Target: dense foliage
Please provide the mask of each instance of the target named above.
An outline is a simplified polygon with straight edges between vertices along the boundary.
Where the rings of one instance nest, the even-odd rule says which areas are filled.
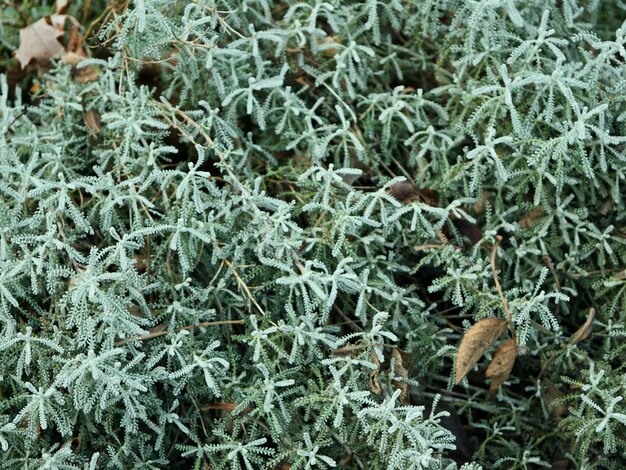
[[[623,468],[626,464],[626,209],[626,7],[620,0],[382,0],[124,0],[70,2],[2,0],[0,17],[0,223],[0,468],[92,469],[105,468],[290,469],[533,468]],[[510,313],[517,354],[511,375],[492,391],[483,373],[496,347],[455,387],[454,364],[462,333],[485,316],[503,318]],[[20,30],[55,12],[63,53],[47,63],[34,56],[23,69],[13,54],[27,37]]]

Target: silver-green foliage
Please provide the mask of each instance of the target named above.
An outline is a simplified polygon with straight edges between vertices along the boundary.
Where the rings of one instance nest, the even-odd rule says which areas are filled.
[[[623,364],[626,309],[624,270],[624,180],[626,176],[626,22],[621,2],[425,0],[421,1],[136,0],[112,8],[87,40],[96,46],[94,56],[75,67],[58,62],[41,78],[41,91],[30,97],[0,81],[0,468],[270,468],[289,463],[293,469],[336,468],[457,468],[451,457],[457,435],[444,424],[438,393],[477,430],[475,459],[489,468],[534,468],[558,457],[549,443],[560,442],[573,465],[620,465],[626,451],[626,377]],[[450,366],[462,329],[445,317],[450,310],[467,319],[504,315],[493,281],[488,251],[499,234],[505,239],[498,251],[499,274],[517,334],[520,368],[490,402],[480,379],[450,395]],[[572,411],[561,423],[565,437],[528,442],[528,428],[546,436],[552,431],[536,378],[549,357],[548,376],[575,391],[563,398]],[[396,200],[389,188],[406,179],[435,192],[438,202]],[[593,305],[598,313],[592,339],[575,345],[567,341]],[[482,240],[471,247],[452,221],[462,218],[481,227]],[[411,361],[399,366],[396,347],[411,353]],[[85,67],[97,75],[94,81],[75,80]],[[150,68],[158,76],[146,85],[145,72]]]

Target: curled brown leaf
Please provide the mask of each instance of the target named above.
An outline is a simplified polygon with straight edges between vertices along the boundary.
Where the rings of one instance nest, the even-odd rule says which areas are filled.
[[[378,377],[380,370],[380,366],[381,364],[375,352],[373,350],[371,354],[372,360],[376,367],[370,374],[370,388],[374,394],[379,395],[382,391],[382,389]]]
[[[66,12],[69,7],[70,3],[70,0],[56,0],[55,5],[55,13],[58,14],[62,14]]]
[[[497,348],[491,361],[485,373],[487,378],[492,378],[492,382],[490,388],[491,392],[495,390],[507,380],[512,370],[516,358],[517,350],[515,340],[511,338],[504,342]]]
[[[404,367],[403,362],[403,356],[401,351],[395,346],[392,350],[392,358],[394,361],[395,372],[400,378],[394,380],[394,386],[401,391],[399,399],[402,404],[409,404],[408,370]]]
[[[590,307],[586,320],[582,326],[573,334],[570,340],[571,344],[575,345],[586,339],[590,336],[595,315],[595,309]]]
[[[506,320],[499,318],[486,318],[481,320],[471,327],[464,335],[459,346],[456,356],[455,384],[459,383],[475,365],[489,347],[503,334],[506,328]]]
[[[567,406],[558,400],[566,395],[548,378],[541,379],[541,397],[546,408],[550,413],[556,417],[559,417],[563,415],[567,412]]]

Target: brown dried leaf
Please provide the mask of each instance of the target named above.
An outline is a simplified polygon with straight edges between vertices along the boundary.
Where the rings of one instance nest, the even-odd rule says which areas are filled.
[[[548,378],[541,379],[541,396],[547,410],[556,417],[560,417],[567,412],[567,406],[562,403],[556,403],[557,400],[565,396],[563,392],[557,388],[555,384]]]
[[[77,19],[71,15],[57,14],[53,14],[48,17],[49,23],[65,34],[66,28],[69,24],[69,37],[65,49],[68,53],[72,52],[86,58],[86,55],[83,46],[83,40],[79,31],[81,26]]]
[[[54,14],[46,17],[47,22],[58,29],[59,31],[64,32],[65,30],[65,25],[66,21],[69,21],[71,25],[76,27],[80,27],[80,24],[77,19],[69,15]]]
[[[424,188],[420,190],[419,191],[419,196],[421,201],[431,206],[436,207],[438,202],[437,200],[437,196],[434,191],[428,188]]]
[[[379,395],[382,391],[380,384],[377,377],[380,371],[380,362],[377,356],[373,350],[371,354],[372,356],[372,362],[376,365],[376,369],[372,370],[370,374],[370,387],[373,393]]]
[[[91,110],[86,112],[84,117],[86,126],[92,135],[94,135],[101,130],[101,123],[99,114]],[[137,263],[136,263],[138,271],[144,271],[146,266],[145,262],[145,258],[138,256],[135,257]]]
[[[149,334],[146,336],[140,338],[148,338],[153,336],[155,337],[162,334],[166,330],[166,326],[161,324],[157,325],[149,330]]]
[[[487,378],[493,378],[490,388],[491,392],[495,390],[506,381],[510,374],[514,364],[517,350],[515,340],[511,338],[504,342],[497,348],[485,374]]]
[[[321,52],[324,57],[331,58],[335,56],[339,52],[338,47],[331,47],[336,45],[339,46],[340,42],[336,36],[328,36],[322,41],[318,43],[324,47]]]
[[[482,214],[485,210],[486,203],[489,201],[492,195],[490,192],[484,191],[478,199],[473,206],[473,208],[474,212],[478,214]]]
[[[506,320],[499,318],[486,318],[481,320],[471,327],[464,335],[459,346],[456,356],[455,384],[458,384],[474,366],[487,349],[502,335],[506,328]]]
[[[394,380],[394,384],[401,392],[399,398],[401,403],[405,405],[409,404],[409,387],[407,382],[408,378],[408,370],[404,367],[403,362],[402,353],[396,346],[392,350],[392,357],[395,362],[395,372],[402,378]]]
[[[425,188],[418,190],[412,182],[404,181],[391,185],[386,191],[402,203],[409,204],[414,201],[420,201],[431,206],[437,206],[437,197],[435,193],[428,188]]]
[[[50,24],[50,17],[45,17],[32,24],[24,28],[20,29],[20,47],[15,51],[15,56],[19,61],[22,68],[25,68],[31,61],[35,61],[40,64],[46,64],[51,58],[60,54],[64,51],[64,47],[57,39],[64,33],[57,28]]]
[[[444,233],[440,230],[436,230],[435,232],[437,236],[443,245],[447,245],[450,243],[448,239]]]
[[[291,468],[291,464],[282,462],[275,467],[274,466],[272,470],[290,470]]]
[[[79,28],[75,25],[72,24],[69,37],[67,45],[67,50],[78,54],[86,58],[86,55],[83,46],[83,41],[82,37],[79,32]]]
[[[465,247],[473,246],[480,242],[483,237],[482,230],[475,224],[465,219],[461,218],[457,218],[452,220],[453,224],[462,237],[469,238],[470,244],[465,243]]]
[[[396,199],[401,202],[406,203],[419,199],[419,193],[413,184],[407,181],[403,181],[394,184],[389,187],[387,191]]]
[[[590,308],[585,322],[572,336],[570,340],[571,344],[575,345],[588,338],[591,334],[592,326],[595,316],[595,308]]]
[[[623,269],[621,270],[611,277],[611,279],[618,280],[622,280],[626,279],[626,270]]]
[[[75,52],[68,52],[62,56],[62,63],[67,64],[74,66],[81,62],[86,57],[82,55]]]
[[[535,221],[541,217],[545,216],[545,210],[541,207],[535,207],[526,213],[518,222],[521,228],[526,229],[531,228]]]
[[[340,356],[354,356],[354,351],[353,347],[347,345],[337,349],[333,350],[332,349],[332,353]]]
[[[56,0],[55,5],[55,13],[58,14],[62,14],[66,12],[69,7],[70,3],[70,0]]]

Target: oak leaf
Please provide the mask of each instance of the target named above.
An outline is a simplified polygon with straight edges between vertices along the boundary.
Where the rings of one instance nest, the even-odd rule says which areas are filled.
[[[22,68],[26,68],[31,61],[35,61],[40,64],[47,63],[51,58],[60,54],[64,51],[64,47],[57,39],[64,33],[52,25],[49,17],[45,17],[32,24],[24,28],[20,29],[20,47],[15,51],[15,56],[19,61]]]
[[[70,1],[71,0],[56,0],[55,5],[55,13],[58,14],[62,14],[66,12],[69,7]]]
[[[485,373],[486,377],[493,379],[490,388],[491,392],[495,390],[507,380],[512,370],[516,357],[517,350],[515,340],[511,338],[504,342],[497,348],[491,361]]]
[[[455,384],[458,384],[474,366],[485,352],[504,332],[506,328],[506,320],[499,318],[486,318],[481,320],[471,327],[464,335],[459,346],[456,356]]]

